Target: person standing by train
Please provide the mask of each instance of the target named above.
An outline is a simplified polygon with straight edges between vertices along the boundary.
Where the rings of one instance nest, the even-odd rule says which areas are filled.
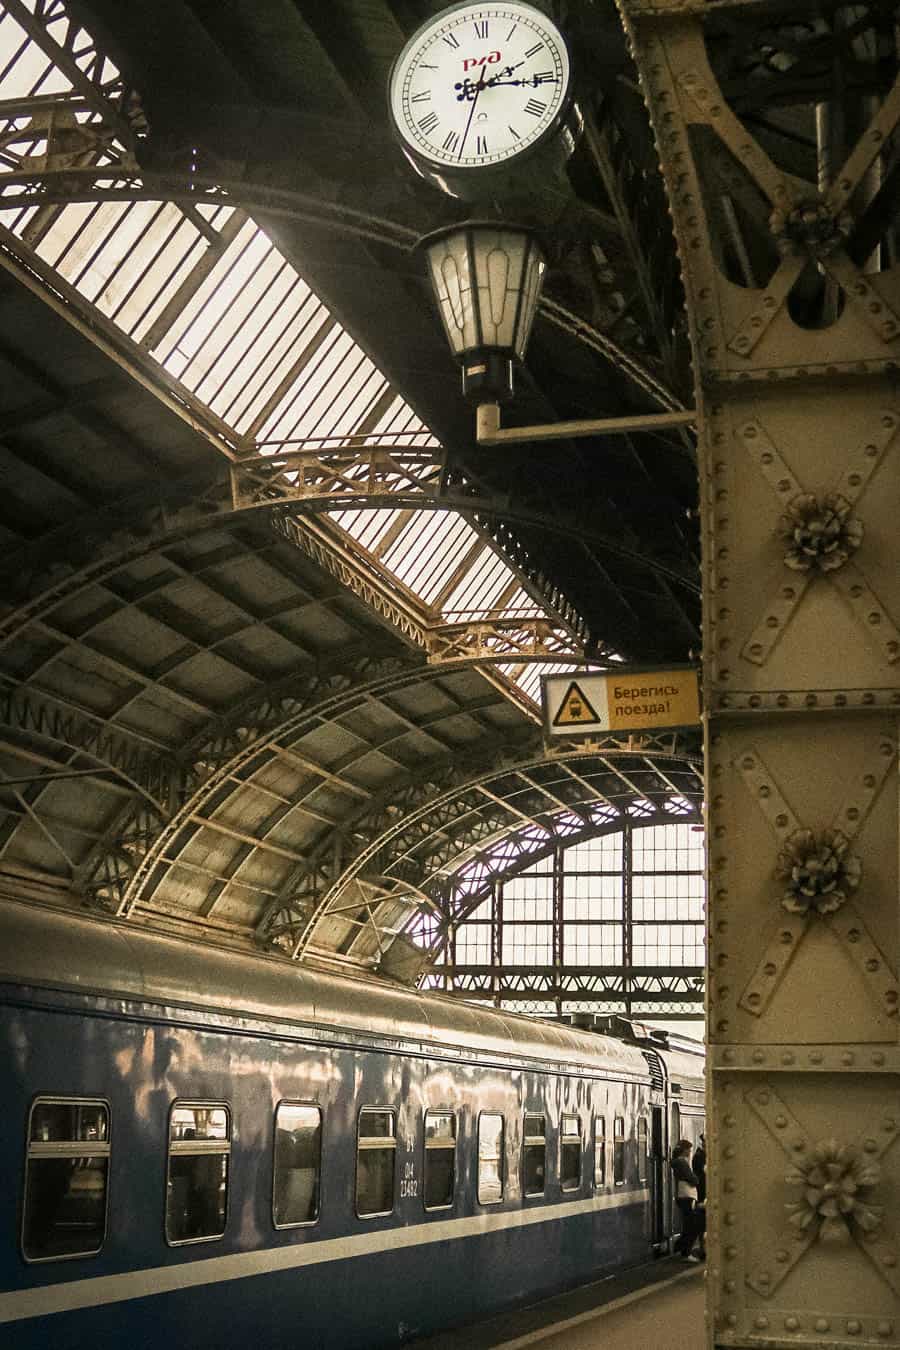
[[[671,1163],[675,1187],[675,1197],[677,1206],[681,1215],[681,1231],[675,1245],[675,1252],[688,1262],[697,1263],[700,1259],[691,1253],[697,1236],[697,1228],[695,1210],[698,1194],[698,1179],[691,1166],[691,1144],[689,1140],[681,1139],[674,1149]]]

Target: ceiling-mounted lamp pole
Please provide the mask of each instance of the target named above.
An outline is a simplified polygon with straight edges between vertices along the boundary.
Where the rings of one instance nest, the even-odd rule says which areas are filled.
[[[500,404],[513,396],[513,367],[524,360],[546,270],[546,259],[534,230],[497,222],[469,221],[431,233],[421,241],[437,306],[451,350],[461,365],[464,396],[477,403],[476,440],[482,446],[648,431],[666,431],[692,425],[697,417],[692,409],[637,416],[568,421],[514,428],[500,428]]]

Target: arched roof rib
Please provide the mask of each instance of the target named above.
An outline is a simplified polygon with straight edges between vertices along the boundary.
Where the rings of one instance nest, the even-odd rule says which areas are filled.
[[[361,812],[350,828],[358,845],[352,858],[345,855],[330,882],[325,871],[308,875],[287,905],[282,897],[271,909],[270,933],[296,957],[311,947],[337,945],[346,937],[355,893],[360,894],[363,911],[371,909],[364,896],[373,877],[394,887],[394,898],[402,898],[406,886],[413,896],[425,892],[449,920],[448,898],[465,893],[464,873],[474,853],[489,858],[491,843],[499,842],[518,859],[576,835],[602,832],[612,819],[700,819],[702,780],[698,760],[664,751],[637,755],[617,749],[567,752],[547,760],[535,740],[513,753],[507,745],[480,766],[462,760],[415,776],[386,820],[382,811],[367,821]],[[420,906],[410,906],[406,926],[416,928]],[[435,907],[424,907],[422,922],[428,927]],[[455,887],[446,880],[454,876],[461,878]],[[459,919],[464,910],[458,907],[452,916]]]

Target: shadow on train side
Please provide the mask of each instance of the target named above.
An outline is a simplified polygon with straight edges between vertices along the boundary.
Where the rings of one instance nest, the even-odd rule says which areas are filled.
[[[379,1350],[647,1261],[670,1248],[672,1205],[667,1159],[672,1141],[702,1129],[703,1063],[697,1043],[672,1044],[622,1023],[617,1036],[519,1017],[385,984],[335,977],[283,960],[206,947],[34,905],[0,901],[0,1058],[5,1092],[0,1128],[4,1173],[0,1202],[0,1333],[10,1350],[157,1350],[166,1343],[206,1350],[253,1346],[253,1350]]]

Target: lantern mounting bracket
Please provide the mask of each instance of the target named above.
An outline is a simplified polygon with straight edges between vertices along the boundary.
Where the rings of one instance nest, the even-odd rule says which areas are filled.
[[[500,422],[500,406],[495,401],[479,404],[476,411],[476,441],[479,446],[487,446],[618,434],[634,432],[667,430],[696,424],[698,414],[694,409],[626,417],[577,420],[502,429]]]

